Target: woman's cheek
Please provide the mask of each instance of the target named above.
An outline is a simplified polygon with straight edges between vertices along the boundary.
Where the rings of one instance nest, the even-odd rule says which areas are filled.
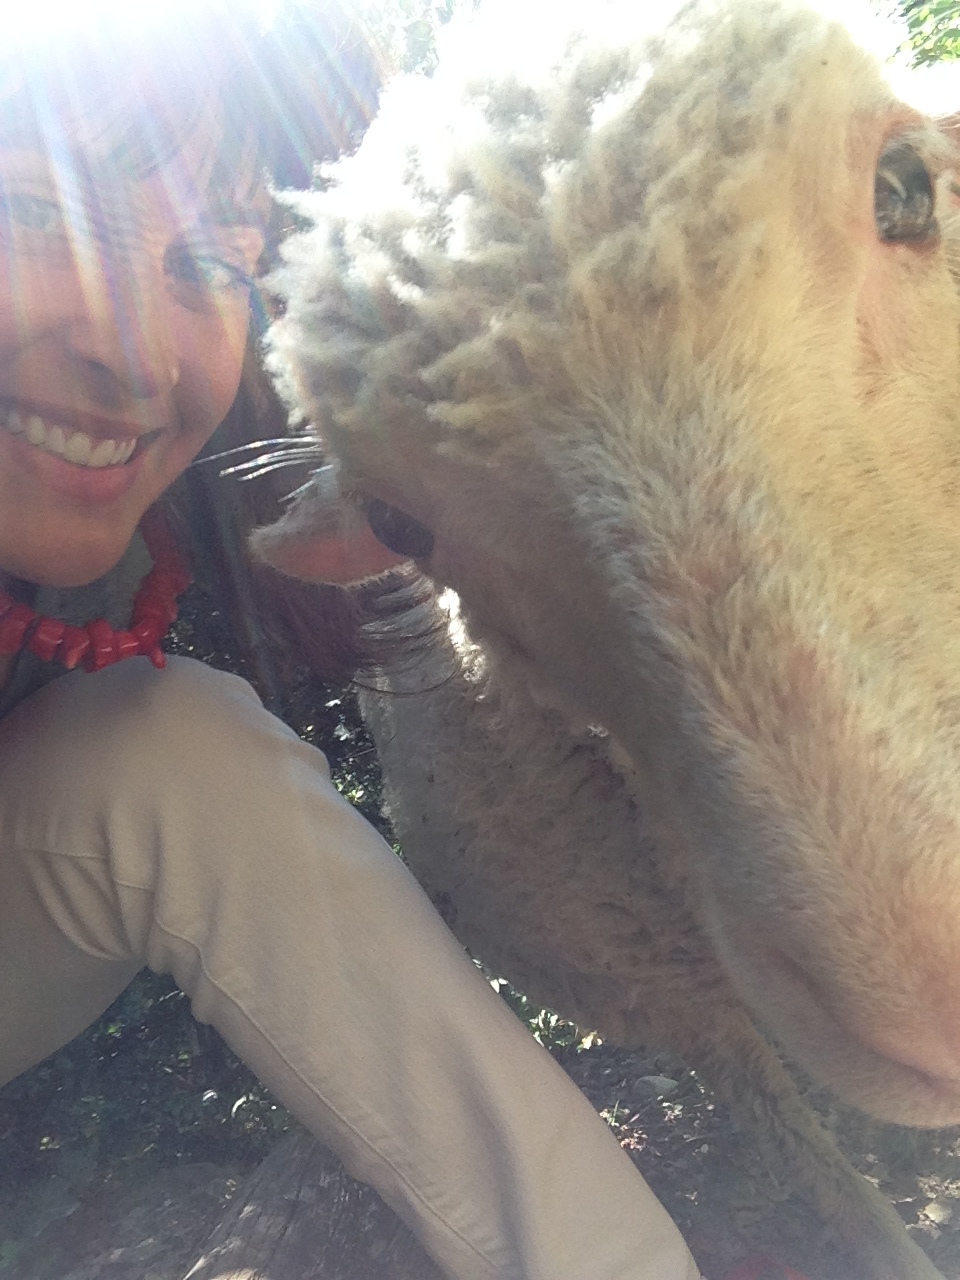
[[[177,396],[181,420],[188,432],[212,432],[224,418],[235,400],[240,385],[249,329],[249,305],[245,298],[242,306],[237,302],[224,307],[214,322],[201,325],[190,323],[181,336],[180,347],[182,354]]]

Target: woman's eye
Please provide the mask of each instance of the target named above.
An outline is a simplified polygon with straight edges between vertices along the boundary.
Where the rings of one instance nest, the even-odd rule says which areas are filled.
[[[244,268],[217,254],[185,246],[181,246],[168,251],[166,262],[167,272],[176,282],[196,287],[211,293],[220,293],[233,290],[249,290],[253,283],[251,275]]]
[[[39,233],[46,236],[53,235],[66,236],[66,221],[60,204],[57,200],[24,193],[6,192],[0,195],[0,204],[5,215],[5,221],[19,229]]]

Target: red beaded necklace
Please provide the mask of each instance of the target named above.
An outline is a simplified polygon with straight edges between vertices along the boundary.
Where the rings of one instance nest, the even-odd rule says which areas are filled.
[[[44,661],[57,661],[70,671],[81,664],[86,672],[94,672],[122,659],[140,654],[147,656],[156,668],[164,668],[166,659],[158,645],[177,615],[177,599],[192,581],[165,522],[155,513],[148,513],[140,527],[154,565],[140,583],[135,596],[130,619],[125,629],[116,630],[102,617],[79,627],[42,615],[0,589],[0,655],[10,655],[24,649]]]

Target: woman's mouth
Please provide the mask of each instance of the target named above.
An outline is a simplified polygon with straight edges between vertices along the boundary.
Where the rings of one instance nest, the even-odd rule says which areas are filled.
[[[34,412],[26,413],[14,407],[7,410],[4,418],[0,418],[0,425],[11,435],[24,438],[29,444],[42,451],[81,467],[97,469],[123,465],[129,461],[142,441],[155,436],[154,431],[145,436],[94,437],[81,430],[57,423]]]
[[[12,400],[0,401],[0,440],[5,484],[20,485],[38,501],[42,493],[94,508],[119,501],[138,485],[155,449],[151,448],[164,434],[163,428],[147,429],[147,424],[81,412],[68,412],[55,406]]]

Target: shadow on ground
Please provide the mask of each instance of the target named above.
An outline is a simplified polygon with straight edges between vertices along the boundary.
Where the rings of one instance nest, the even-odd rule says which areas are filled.
[[[409,1234],[372,1192],[349,1179],[333,1158],[290,1123],[289,1133],[278,1132],[266,1157],[251,1168],[248,1152],[238,1138],[232,1159],[173,1161],[138,1168],[129,1162],[118,1172],[72,1179],[59,1172],[15,1185],[0,1171],[0,1277],[4,1280],[211,1280],[224,1275],[283,1280],[440,1280]],[[596,1045],[588,1049],[560,1048],[555,1054],[608,1122],[687,1237],[708,1280],[717,1280],[749,1254],[768,1253],[820,1280],[845,1280],[841,1266],[804,1202],[775,1180],[694,1075],[663,1056]],[[863,1172],[877,1182],[949,1280],[960,1280],[960,1142],[955,1134],[923,1134],[870,1123],[852,1112],[835,1110],[819,1096],[820,1112]],[[61,1152],[58,1168],[71,1168]]]

